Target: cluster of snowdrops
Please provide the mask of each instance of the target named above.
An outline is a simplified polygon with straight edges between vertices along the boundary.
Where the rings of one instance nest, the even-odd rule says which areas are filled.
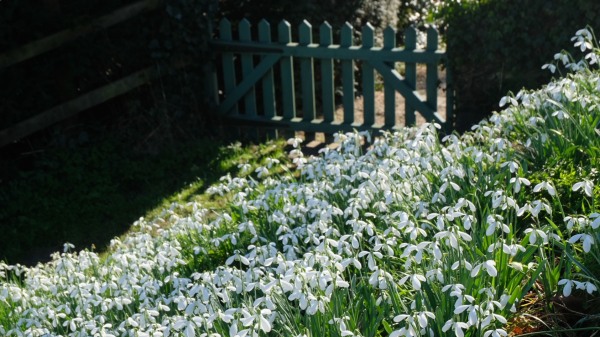
[[[92,251],[71,252],[69,245],[49,263],[30,268],[0,264],[0,336],[129,336],[133,337],[204,336],[448,336],[507,336],[506,323],[518,311],[520,300],[533,290],[541,296],[568,295],[578,292],[596,295],[599,279],[585,262],[600,258],[600,216],[595,197],[599,194],[594,169],[584,170],[569,191],[581,197],[577,214],[562,206],[559,188],[550,180],[536,181],[535,164],[576,139],[596,139],[600,117],[600,74],[592,69],[600,56],[591,32],[583,28],[574,38],[576,46],[587,53],[583,61],[575,62],[566,53],[558,53],[550,69],[566,68],[569,72],[538,91],[522,91],[501,101],[509,106],[464,134],[440,137],[435,123],[378,135],[360,133],[336,134],[337,149],[324,149],[319,157],[305,157],[298,147],[300,139],[290,140],[297,148],[289,153],[299,173],[279,170],[282,163],[272,158],[255,170],[242,163],[240,177],[225,177],[208,192],[229,197],[231,207],[214,212],[199,205],[176,205],[164,215],[170,226],[159,226],[159,221],[141,219],[135,223],[136,231],[124,239],[111,241],[110,253],[102,258]],[[207,258],[218,257],[218,252],[227,252],[222,265],[207,267]]]

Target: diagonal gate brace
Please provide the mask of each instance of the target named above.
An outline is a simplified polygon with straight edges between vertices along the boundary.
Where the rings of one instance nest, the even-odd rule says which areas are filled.
[[[259,81],[263,78],[263,77],[281,57],[281,55],[268,55],[249,73],[244,75],[244,80],[237,85],[231,92],[226,93],[226,98],[219,106],[219,113],[224,114],[230,111],[239,100]]]
[[[405,100],[414,108],[421,113],[426,120],[435,121],[445,126],[445,120],[436,110],[425,103],[419,96],[418,92],[410,88],[403,80],[400,74],[392,67],[386,64],[382,61],[372,60],[366,61],[381,74],[384,79],[385,83],[390,85],[404,96]]]

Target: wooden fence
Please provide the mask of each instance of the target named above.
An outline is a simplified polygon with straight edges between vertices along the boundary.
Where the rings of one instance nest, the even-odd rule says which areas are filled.
[[[158,75],[156,67],[152,66],[134,72],[129,75],[97,88],[60,104],[0,131],[0,147],[22,138],[83,111],[130,91],[147,83]],[[158,8],[162,0],[143,0],[118,9],[104,16],[96,18],[85,24],[55,33],[17,48],[0,54],[0,69],[9,67],[32,58],[37,57],[60,47],[78,38],[100,30],[108,28],[132,18],[144,12]]]
[[[292,39],[292,28],[286,20],[282,21],[273,33],[269,22],[262,20],[255,31],[249,21],[243,19],[235,28],[226,18],[219,23],[218,36],[211,43],[211,48],[219,55],[213,74],[207,74],[207,83],[220,114],[230,120],[265,128],[304,131],[310,136],[315,132],[332,133],[339,131],[389,129],[396,128],[396,92],[400,93],[405,101],[405,125],[415,125],[417,112],[428,121],[440,123],[448,132],[452,128],[453,102],[451,74],[447,72],[446,109],[445,114],[438,109],[438,67],[446,58],[446,51],[438,49],[438,33],[431,28],[427,33],[427,45],[422,49],[417,47],[417,35],[414,29],[406,30],[404,37],[404,46],[398,47],[396,30],[388,28],[383,31],[382,46],[376,46],[374,28],[368,24],[361,28],[361,45],[354,45],[355,37],[354,27],[347,23],[341,28],[339,44],[334,43],[332,26],[325,22],[318,28],[318,43],[313,42],[313,27],[305,20],[297,29],[297,42]],[[148,67],[83,94],[0,131],[0,147],[10,143],[147,83],[158,76],[156,67]],[[81,26],[59,32],[11,51],[0,53],[0,69],[7,67],[51,51],[79,37],[120,23],[146,11],[156,9],[162,0],[141,0]],[[376,118],[376,78],[383,79],[384,105],[383,118]],[[426,65],[426,85],[424,97],[417,89],[417,63]],[[362,122],[355,121],[355,99],[359,90],[364,102]],[[404,75],[399,74],[397,64],[404,64]],[[335,112],[341,102],[343,111],[339,117]]]
[[[341,28],[339,45],[333,42],[333,29],[326,21],[318,29],[319,42],[313,42],[313,27],[306,20],[298,26],[297,41],[293,41],[291,25],[284,20],[277,27],[277,34],[273,34],[270,23],[262,19],[255,32],[248,20],[242,20],[235,28],[226,18],[219,23],[219,35],[212,43],[213,48],[220,53],[213,82],[213,93],[220,114],[231,120],[297,131],[331,133],[356,129],[391,129],[399,127],[396,123],[396,91],[405,98],[405,125],[415,125],[415,112],[421,114],[427,121],[440,123],[448,132],[452,128],[453,102],[451,74],[447,73],[446,109],[444,118],[438,111],[438,68],[446,56],[445,51],[438,48],[438,33],[433,29],[427,30],[427,43],[424,49],[417,48],[417,35],[415,29],[408,29],[405,33],[403,47],[397,46],[397,35],[395,30],[389,27],[383,31],[383,46],[375,46],[375,31],[369,23],[361,29],[361,45],[353,45],[355,35],[351,24],[346,24]],[[375,111],[376,73],[383,79],[384,105],[383,122],[377,122]],[[355,99],[357,92],[356,77],[360,77],[361,94],[364,102],[362,123],[355,123]],[[426,64],[426,79],[425,98],[416,90],[417,64]],[[343,107],[343,116],[336,118],[336,96],[340,100]],[[398,63],[403,63],[405,72],[402,77],[397,68]],[[232,36],[235,29],[238,37]]]

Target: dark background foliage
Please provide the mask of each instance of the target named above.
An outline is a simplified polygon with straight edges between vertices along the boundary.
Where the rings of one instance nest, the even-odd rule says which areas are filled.
[[[589,25],[598,31],[600,27],[600,2],[593,0],[482,0],[450,5],[440,16],[445,23],[444,27],[449,61],[455,77],[457,125],[458,130],[465,130],[498,108],[499,99],[510,91],[516,94],[523,87],[534,89],[548,82],[551,72],[541,70],[542,65],[551,61],[554,54],[566,48],[578,58],[584,56],[569,47],[573,44],[570,40],[577,30]]]
[[[399,1],[393,0],[311,0],[304,1],[284,0],[278,1],[234,0],[220,0],[220,15],[235,20],[246,18],[252,22],[257,22],[261,19],[266,19],[272,23],[277,23],[283,19],[288,20],[294,27],[306,19],[316,28],[323,22],[328,21],[337,31],[346,21],[358,28],[368,22],[375,27],[384,28],[389,24],[396,22]]]

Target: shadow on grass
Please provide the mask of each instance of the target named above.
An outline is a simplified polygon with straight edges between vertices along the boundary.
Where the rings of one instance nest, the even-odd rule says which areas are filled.
[[[30,265],[49,260],[51,253],[62,249],[63,243],[70,242],[80,249],[87,248],[102,251],[113,238],[126,232],[134,221],[151,210],[174,201],[185,202],[193,193],[200,193],[226,173],[236,168],[234,160],[241,150],[214,140],[195,140],[191,142],[170,145],[154,153],[139,153],[115,140],[103,140],[96,143],[73,147],[55,147],[32,153],[9,147],[0,149],[0,250],[0,259],[12,264],[18,263]],[[177,193],[186,187],[186,195]]]

